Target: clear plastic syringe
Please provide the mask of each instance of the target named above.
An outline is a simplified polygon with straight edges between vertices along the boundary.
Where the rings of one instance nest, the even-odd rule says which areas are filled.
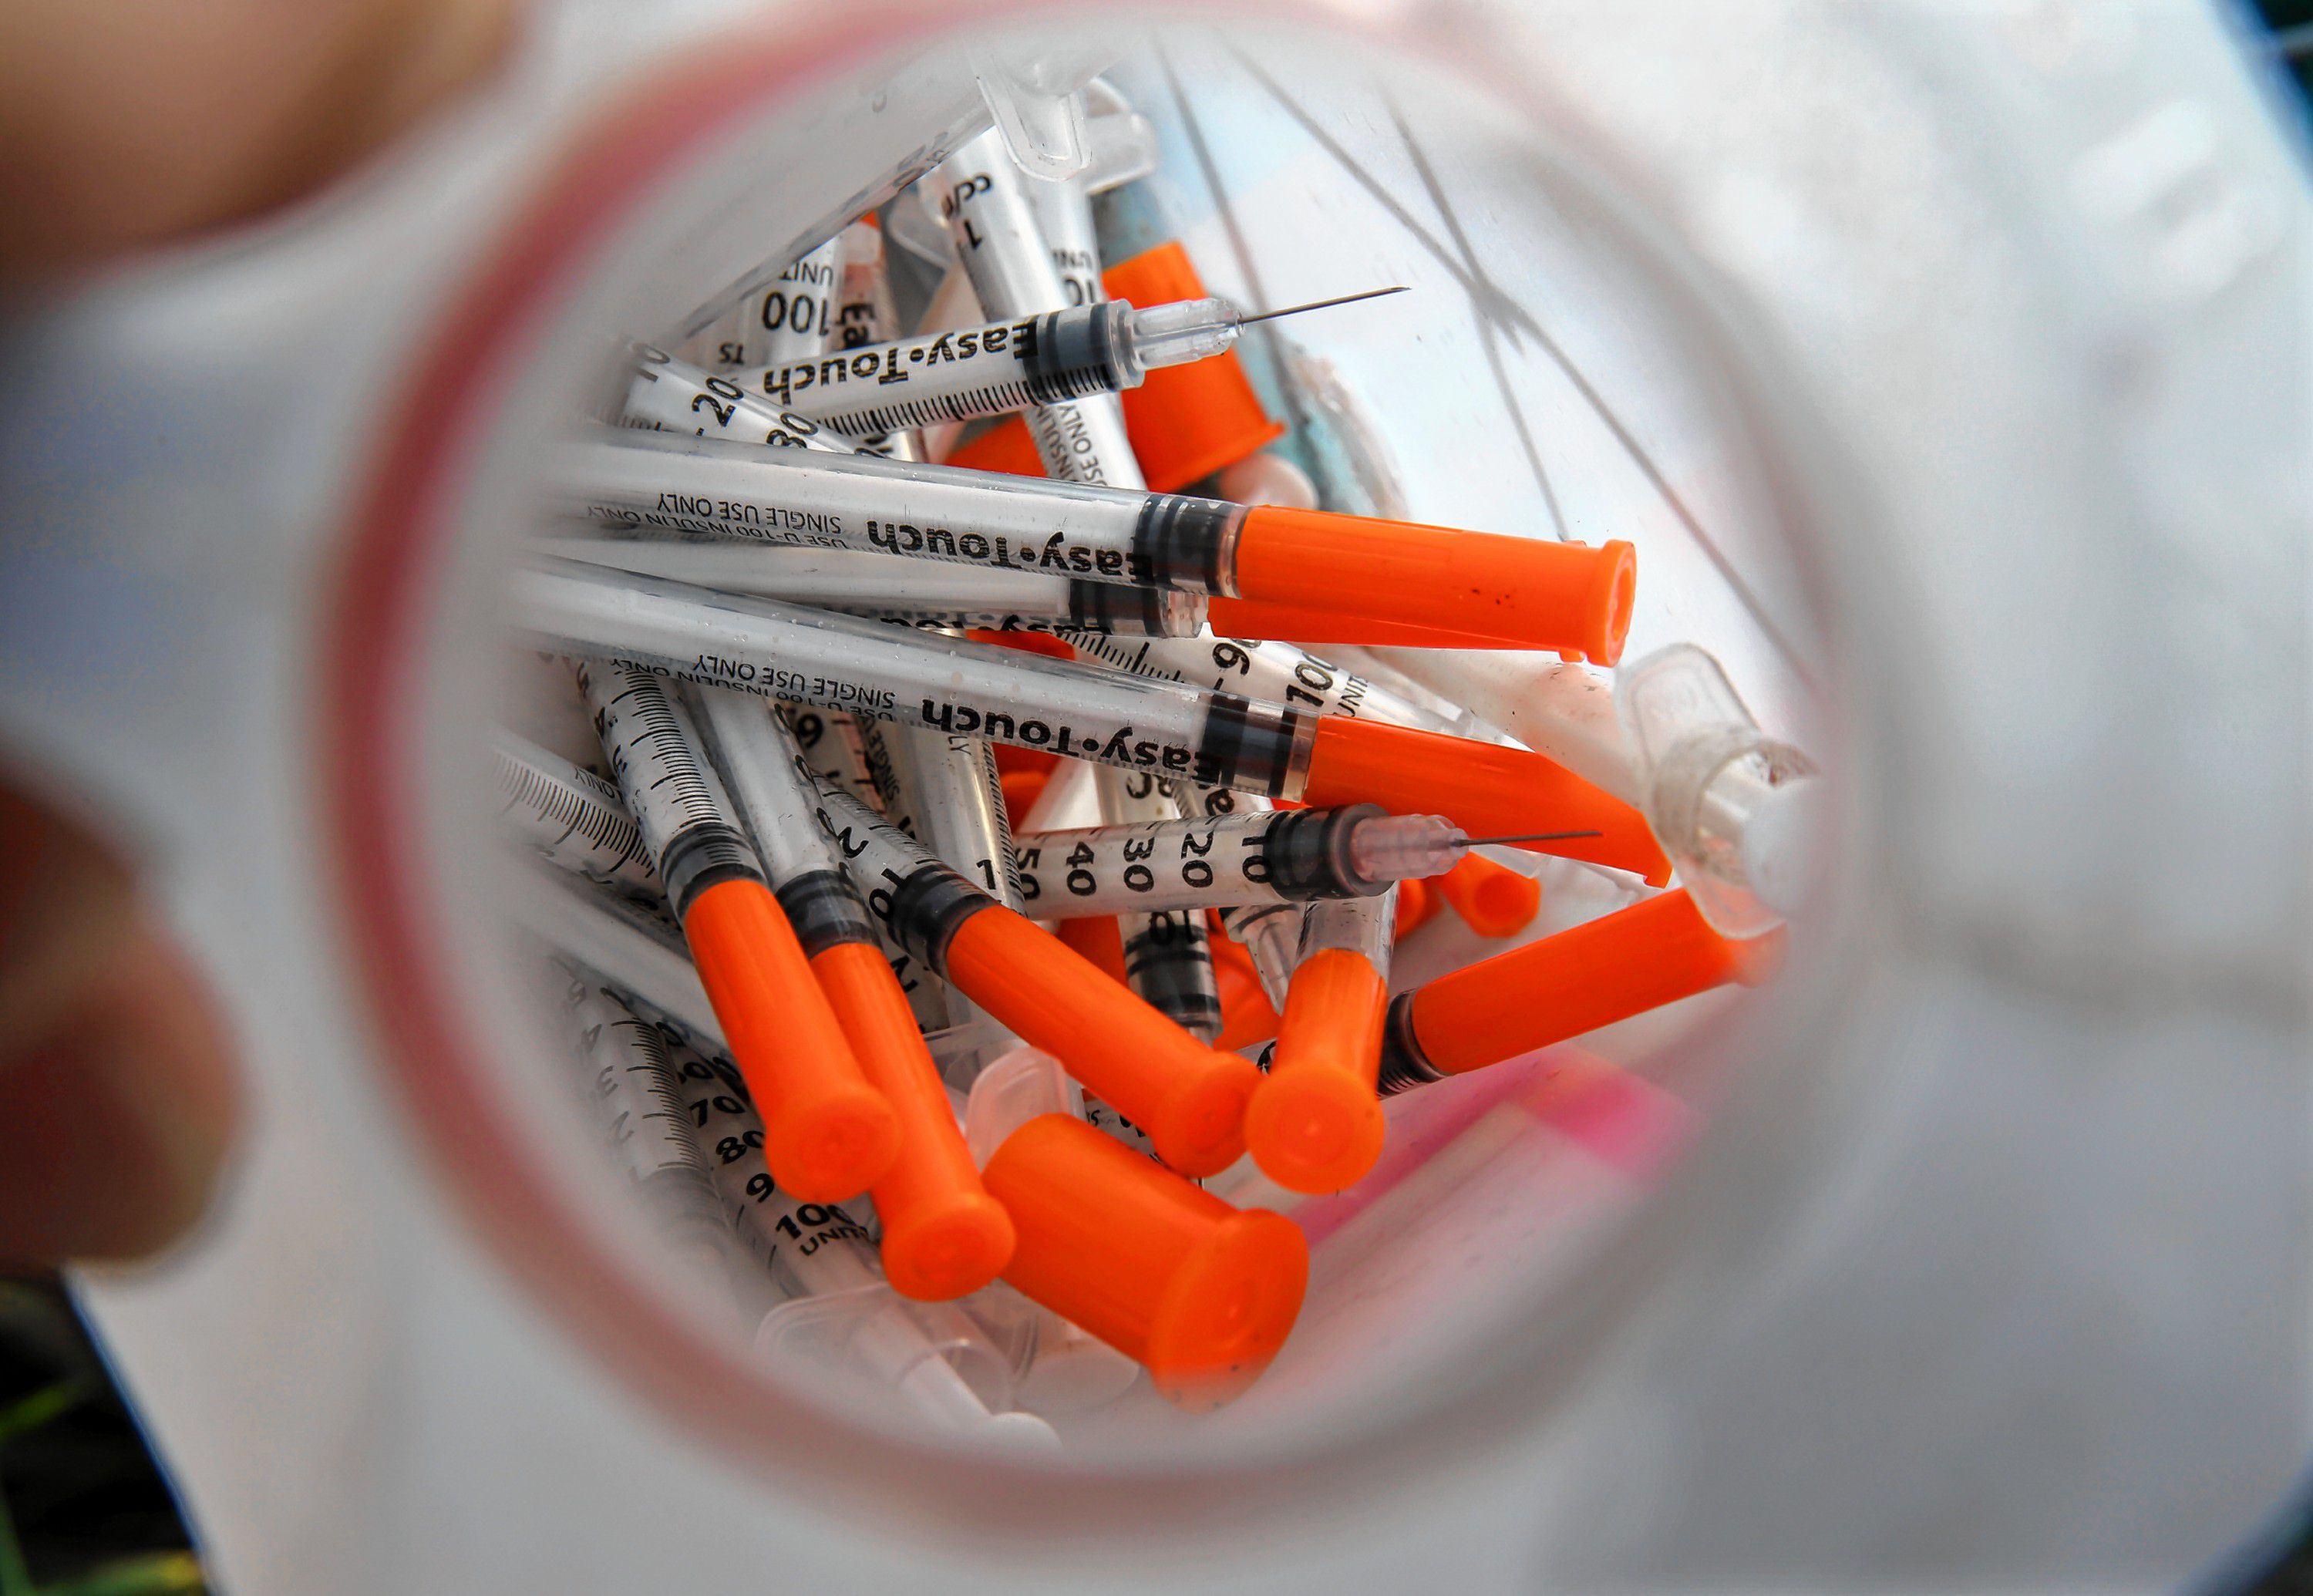
[[[728,374],[731,382],[787,410],[856,436],[990,417],[1139,387],[1151,370],[1210,357],[1233,347],[1247,324],[1403,292],[1390,287],[1250,315],[1227,299],[1209,297],[1139,308],[1125,301],[1105,301],[969,329],[949,331]]]
[[[1088,629],[1086,635],[1067,637],[1081,659],[1130,673],[1306,709],[1316,714],[1368,719],[1441,731],[1452,730],[1451,724],[1408,699],[1288,642],[1206,637],[1153,636],[1131,639],[1098,635]]]
[[[643,1016],[665,1023],[716,1054],[728,1053],[727,1043],[677,926],[669,918],[571,874],[543,869],[523,869],[508,882],[508,907],[514,919],[556,954],[591,973]]]
[[[731,1233],[719,1204],[707,1160],[690,1134],[683,1090],[664,1035],[629,1010],[617,994],[577,968],[557,959],[554,967],[559,977],[558,1006],[566,1037],[589,1074],[586,1094],[607,1148],[668,1241],[718,1273],[729,1269]],[[713,1073],[702,1061],[696,1067],[710,1079]]]
[[[1297,710],[818,611],[560,563],[514,572],[508,585],[519,622],[552,649],[634,663],[641,670],[915,725],[1318,805],[1376,802],[1397,813],[1440,813],[1475,834],[1597,833],[1536,848],[1667,879],[1668,869],[1641,816],[1529,752],[1346,717],[1316,718]]]
[[[497,791],[504,800],[498,814],[524,842],[554,864],[631,896],[659,902],[664,897],[637,823],[613,784],[512,732],[497,727],[491,735],[492,773]]]
[[[634,366],[622,402],[621,420],[626,427],[636,429],[839,454],[857,453],[862,445],[804,416],[775,410],[731,382],[675,357],[654,346],[636,342],[629,347]]]
[[[1223,1028],[1224,1019],[1204,916],[1194,909],[1144,904],[1130,904],[1117,915],[1127,985],[1201,1041],[1216,1041]],[[1124,771],[1104,765],[1095,772],[1095,787],[1104,819],[1121,825],[1167,822],[1176,809],[1170,785],[1154,772]]]
[[[1202,628],[1205,601],[1192,594],[1035,573],[895,559],[888,553],[667,538],[556,537],[536,539],[534,552],[715,589],[927,627],[1191,639]]]
[[[1012,159],[999,130],[991,128],[966,141],[919,181],[921,195],[947,229],[956,258],[983,313],[1002,322],[1064,311],[1074,303],[1055,263],[1028,192],[1030,181]],[[1091,394],[1079,399],[1029,406],[1024,419],[1047,471],[1056,480],[1139,489],[1146,486],[1127,433],[1119,401],[1113,394]]]
[[[1469,848],[1501,839],[1472,839],[1447,819],[1429,815],[1391,816],[1376,804],[1358,804],[1341,807],[1252,811],[1019,835],[1016,840],[1024,895],[1033,915],[1070,918],[1163,910],[1198,910],[1376,895],[1401,879],[1435,876],[1452,868]]]
[[[632,429],[573,440],[555,454],[546,472],[545,510],[641,530],[817,548],[846,548],[1245,599],[1456,637],[1480,635],[1611,663],[1619,657],[1635,595],[1636,556],[1628,542],[1585,545],[1050,479],[1023,478],[812,447],[764,447]]]
[[[581,660],[577,677],[620,788],[635,815],[720,1024],[771,1133],[770,1160],[786,1184],[804,1195],[840,1200],[862,1193],[888,1169],[899,1143],[900,1130],[888,1104],[866,1079],[779,905],[731,799],[708,763],[689,713],[660,677],[630,666]]]

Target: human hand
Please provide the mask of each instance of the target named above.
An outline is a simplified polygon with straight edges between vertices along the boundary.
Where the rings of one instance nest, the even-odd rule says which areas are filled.
[[[0,295],[61,283],[89,266],[141,247],[216,230],[290,202],[361,159],[495,65],[508,42],[521,0],[6,0],[0,10]],[[222,1018],[186,957],[144,904],[119,853],[50,805],[0,780],[0,1271],[146,1254],[180,1236],[206,1208],[231,1143],[241,1105]]]

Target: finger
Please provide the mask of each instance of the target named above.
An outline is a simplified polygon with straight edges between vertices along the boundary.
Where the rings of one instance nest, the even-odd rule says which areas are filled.
[[[12,0],[0,6],[0,282],[22,283],[107,254],[254,215],[300,195],[369,152],[495,64],[508,43],[520,0],[204,0],[198,4],[154,4],[154,0]]]
[[[103,848],[18,793],[0,788],[0,1268],[41,1266],[74,1258],[131,1258],[164,1245],[191,1225],[206,1206],[228,1152],[240,1104],[221,1019],[181,953],[136,910],[125,872]]]

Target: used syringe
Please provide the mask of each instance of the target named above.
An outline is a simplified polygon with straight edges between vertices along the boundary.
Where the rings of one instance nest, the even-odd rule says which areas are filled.
[[[556,650],[619,658],[681,678],[911,724],[1328,807],[1373,801],[1395,813],[1438,813],[1476,835],[1596,831],[1596,835],[1528,844],[1535,849],[1667,879],[1668,867],[1640,814],[1527,751],[1342,717],[1316,718],[1298,710],[849,617],[568,565],[515,571],[511,585],[519,622]]]
[[[816,820],[819,797],[789,732],[762,699],[717,689],[692,689],[698,724],[752,836],[778,899],[865,1073],[889,1106],[900,1129],[897,1153],[870,1188],[884,1226],[884,1264],[894,1287],[908,1296],[935,1301],[965,1294],[992,1281],[1013,1248],[1013,1227],[982,1188],[940,1079],[896,977],[883,956],[872,914]]]
[[[820,548],[849,548],[1262,601],[1428,630],[1516,640],[1610,664],[1619,657],[1635,596],[1636,557],[1627,542],[1592,547],[1415,524],[992,473],[813,448],[764,448],[632,430],[566,445],[550,472],[550,507],[558,512],[638,528]]]
[[[1244,325],[1405,292],[1394,286],[1250,315],[1227,299],[1212,297],[1139,308],[1124,301],[1106,301],[970,329],[950,331],[730,374],[730,381],[786,410],[845,433],[862,436],[946,421],[967,421],[1139,386],[1149,370],[1205,359],[1234,347]]]
[[[705,759],[696,728],[660,677],[626,666],[581,661],[577,675],[622,794],[634,813],[725,1035],[767,1123],[772,1168],[799,1195],[831,1200],[857,1195],[885,1173],[897,1151],[901,1130],[887,1102],[867,1081],[822,994],[728,798]]]
[[[1210,637],[1110,638],[1087,630],[1086,636],[1067,638],[1082,659],[1134,674],[1306,709],[1319,714],[1367,719],[1443,731],[1447,723],[1405,698],[1288,642]]]
[[[839,435],[806,417],[774,410],[726,378],[711,374],[648,344],[630,345],[634,368],[622,404],[622,418],[627,427],[645,430],[839,454],[854,453],[861,446],[857,441]]]
[[[1452,822],[1434,815],[1392,816],[1376,804],[1364,803],[1332,808],[1264,810],[1019,835],[1016,840],[1024,897],[1035,915],[1077,917],[1164,910],[1198,910],[1376,895],[1400,879],[1436,876],[1452,868],[1470,848],[1510,839],[1472,839]]]
[[[727,1268],[729,1232],[721,1213],[707,1162],[690,1135],[682,1088],[664,1038],[655,1027],[635,1016],[613,993],[574,968],[556,962],[561,978],[560,1009],[567,1039],[591,1073],[588,1094],[605,1142],[670,1242],[716,1270]]]
[[[1035,573],[901,560],[884,553],[668,538],[549,537],[533,542],[535,552],[715,589],[926,627],[1192,638],[1202,628],[1204,600],[1186,593]]]
[[[664,897],[638,827],[614,785],[514,733],[499,728],[491,736],[494,782],[504,801],[498,813],[524,842],[556,865],[633,896],[656,901]]]
[[[851,797],[821,781],[818,822],[834,840],[849,873],[902,946],[1019,1036],[1059,1059],[1075,1079],[1147,1131],[1160,1157],[1184,1176],[1209,1176],[1233,1162],[1244,1151],[1240,1128],[1244,1103],[1260,1077],[1248,1060],[1207,1047],[1017,913],[1009,910]]]
[[[1198,910],[1143,904],[1131,904],[1118,913],[1118,929],[1126,982],[1132,990],[1201,1041],[1216,1041],[1225,1020],[1203,914]],[[1123,827],[1149,824],[1176,812],[1171,785],[1154,773],[1102,766],[1095,772],[1095,789],[1104,819]]]

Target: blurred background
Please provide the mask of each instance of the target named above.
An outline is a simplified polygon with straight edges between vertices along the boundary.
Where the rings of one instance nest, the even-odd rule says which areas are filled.
[[[110,1378],[61,1279],[49,1277],[0,1280],[0,1596],[120,1596],[206,1591],[195,1542],[117,1384]],[[2313,1589],[2313,1485],[2208,1586],[2216,1591],[2285,1592]],[[2313,0],[2265,0],[2249,16],[2264,27],[2279,77],[2292,80],[2300,96],[2313,95]],[[2243,1520],[2253,1519],[2262,1504],[2243,1503]]]

